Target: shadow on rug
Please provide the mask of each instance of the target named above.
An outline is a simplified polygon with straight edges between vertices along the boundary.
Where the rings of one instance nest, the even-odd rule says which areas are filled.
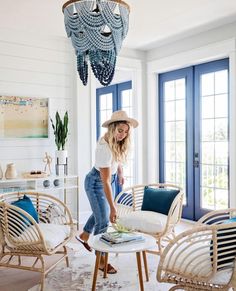
[[[69,257],[70,266],[68,269],[63,262],[52,271],[48,275],[45,280],[45,291],[87,291],[91,290],[95,259],[95,255],[87,252],[77,244],[69,242],[68,247],[73,249]],[[120,254],[116,256],[112,254],[109,257],[109,262],[118,270],[117,274],[110,274],[105,280],[103,277],[103,273],[99,270],[96,287],[96,291],[112,291],[119,290],[130,291],[139,290],[139,282],[138,278],[136,258],[135,254]],[[149,269],[149,282],[145,282],[145,275],[143,270],[144,288],[149,291],[167,291],[173,285],[167,284],[160,284],[156,279],[156,273],[158,260],[158,256],[147,254],[148,265]],[[39,291],[39,285],[37,285],[28,290],[31,291]]]

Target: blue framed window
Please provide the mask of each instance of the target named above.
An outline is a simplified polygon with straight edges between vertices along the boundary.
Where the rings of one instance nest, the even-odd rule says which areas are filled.
[[[159,114],[160,168],[160,181],[172,183],[176,184],[182,187],[185,193],[185,206],[183,212],[183,217],[196,220],[210,210],[216,209],[227,208],[229,204],[229,161],[228,148],[229,144],[228,129],[229,125],[228,106],[229,89],[228,72],[229,65],[228,59],[224,59],[162,74],[159,77]]]
[[[132,81],[128,81],[101,88],[96,89],[96,118],[97,128],[96,133],[97,141],[107,130],[101,126],[103,122],[110,118],[113,111],[120,110],[125,110],[129,116],[133,116],[133,107],[132,86]],[[133,152],[132,155],[129,159],[127,163],[124,167],[125,187],[131,185],[132,185],[134,177],[134,168],[133,170],[134,164],[133,162],[134,156]],[[116,194],[122,190],[120,186],[117,182],[116,189]]]

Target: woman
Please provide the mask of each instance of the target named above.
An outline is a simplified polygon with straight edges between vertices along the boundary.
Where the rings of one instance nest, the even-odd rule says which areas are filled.
[[[112,117],[101,125],[108,129],[104,136],[98,141],[95,154],[95,164],[91,171],[87,175],[85,179],[85,188],[91,207],[93,213],[89,218],[86,223],[81,234],[77,238],[87,250],[92,251],[91,247],[87,243],[89,236],[92,232],[96,235],[100,233],[106,232],[110,221],[113,224],[116,220],[117,214],[115,206],[112,188],[114,185],[116,173],[118,173],[119,183],[123,185],[124,181],[121,164],[126,161],[130,143],[130,131],[131,127],[136,128],[138,125],[138,121],[128,117],[125,111],[120,110],[113,112]],[[108,265],[107,272],[112,274],[117,272],[109,263]],[[104,258],[101,257],[99,270],[104,270]]]

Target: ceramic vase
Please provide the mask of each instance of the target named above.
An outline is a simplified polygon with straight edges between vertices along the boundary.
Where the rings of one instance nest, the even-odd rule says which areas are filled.
[[[6,179],[13,179],[17,177],[17,172],[15,166],[15,164],[13,163],[9,163],[11,164],[8,164],[6,169],[5,176]]]

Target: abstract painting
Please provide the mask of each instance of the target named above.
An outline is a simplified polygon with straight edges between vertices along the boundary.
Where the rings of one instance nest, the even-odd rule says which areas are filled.
[[[8,96],[0,96],[0,138],[48,138],[48,118],[49,114],[48,109],[48,98],[32,98],[28,97]]]

